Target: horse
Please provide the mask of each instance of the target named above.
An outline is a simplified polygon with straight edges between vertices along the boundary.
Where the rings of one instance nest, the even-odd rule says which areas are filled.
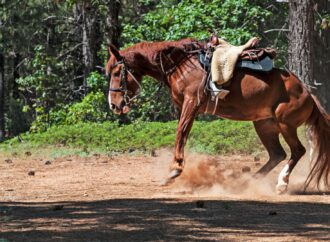
[[[182,173],[184,166],[184,147],[196,116],[202,113],[211,114],[223,118],[239,121],[252,121],[257,134],[268,153],[269,157],[268,161],[257,171],[256,176],[264,176],[282,161],[286,159],[287,155],[280,143],[279,136],[281,134],[289,147],[292,154],[278,176],[276,190],[279,194],[287,192],[290,175],[298,162],[306,151],[297,134],[297,128],[303,124],[307,125],[313,142],[314,163],[305,183],[305,190],[312,180],[316,180],[317,188],[322,180],[326,187],[329,188],[330,154],[330,117],[320,104],[317,98],[311,94],[305,85],[290,71],[275,68],[267,73],[257,72],[246,69],[236,68],[230,84],[227,88],[230,92],[224,100],[212,98],[210,92],[204,90],[207,73],[201,65],[198,59],[198,51],[205,49],[206,42],[197,41],[191,38],[187,38],[176,41],[142,42],[133,45],[123,50],[119,50],[113,45],[109,45],[109,53],[110,57],[105,67],[106,75],[109,86],[107,99],[111,110],[118,115],[130,112],[131,104],[138,96],[142,88],[141,83],[142,77],[146,75],[166,84],[170,91],[172,100],[180,112],[176,135],[174,158],[170,166],[169,174],[166,180],[167,184],[172,182]]]

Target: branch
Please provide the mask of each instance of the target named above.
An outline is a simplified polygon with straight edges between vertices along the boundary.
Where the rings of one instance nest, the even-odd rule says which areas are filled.
[[[275,31],[280,32],[289,32],[289,29],[272,29],[264,31],[264,33],[275,32]]]
[[[76,45],[61,55],[56,58],[58,60],[59,60],[71,52],[74,51],[74,50],[84,44],[82,43],[80,43]]]

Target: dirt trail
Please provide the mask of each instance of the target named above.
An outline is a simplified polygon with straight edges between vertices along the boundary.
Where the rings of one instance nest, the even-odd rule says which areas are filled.
[[[38,158],[34,156],[16,157],[5,157],[0,155],[0,241],[184,241],[305,241],[330,240],[330,194],[320,192],[297,195],[307,172],[308,161],[301,162],[292,175],[289,194],[281,196],[276,195],[274,191],[277,175],[284,162],[265,179],[256,181],[250,177],[265,162],[263,158],[259,161],[250,156],[206,156],[194,154],[188,155],[185,173],[172,185],[165,187],[159,186],[166,175],[169,163],[172,157],[171,151],[157,151],[157,157],[128,155],[111,157],[96,155],[84,158],[72,156],[54,159],[46,163],[47,159]]]

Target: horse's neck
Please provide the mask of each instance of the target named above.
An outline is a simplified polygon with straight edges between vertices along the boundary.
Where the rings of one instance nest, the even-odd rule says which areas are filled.
[[[191,68],[191,66],[187,65],[187,61],[191,63],[191,59],[183,62],[185,63],[180,63],[179,66],[172,66],[165,62],[162,63],[162,57],[159,61],[155,56],[161,56],[163,50],[169,47],[164,45],[163,49],[158,47],[156,42],[155,46],[152,44],[148,46],[148,50],[140,49],[135,50],[134,55],[129,55],[134,57],[132,58],[131,56],[129,65],[139,73],[143,76],[149,76],[161,82],[165,82],[165,84],[168,84],[168,75],[170,74],[172,75],[181,70],[182,73],[182,68]],[[169,45],[172,46],[178,46],[178,48],[182,48],[182,43],[176,43],[174,42]]]
[[[140,60],[134,59],[130,61],[132,62],[127,64],[134,70],[134,71],[138,73],[142,76],[149,76],[156,80],[160,82],[164,81],[164,72],[163,74],[161,68],[160,64],[156,63],[148,58],[144,53],[140,52],[137,52],[144,58]]]

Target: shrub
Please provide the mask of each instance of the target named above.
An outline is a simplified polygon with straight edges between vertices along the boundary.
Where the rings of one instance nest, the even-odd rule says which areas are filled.
[[[29,133],[24,134],[21,138],[25,141],[22,144],[18,138],[14,138],[3,143],[0,147],[2,150],[26,148],[44,148],[50,146],[61,146],[86,150],[96,150],[99,152],[125,152],[129,150],[138,150],[143,151],[167,147],[174,148],[175,140],[177,121],[173,121],[164,123],[156,122],[145,122],[139,121],[129,125],[120,125],[116,122],[90,123],[79,123],[72,125],[66,125],[54,126],[50,128],[45,132]],[[260,143],[250,122],[236,122],[225,120],[211,121],[213,122],[195,121],[188,143],[188,149],[202,153],[217,154],[222,154],[245,153],[250,154],[261,149]]]

